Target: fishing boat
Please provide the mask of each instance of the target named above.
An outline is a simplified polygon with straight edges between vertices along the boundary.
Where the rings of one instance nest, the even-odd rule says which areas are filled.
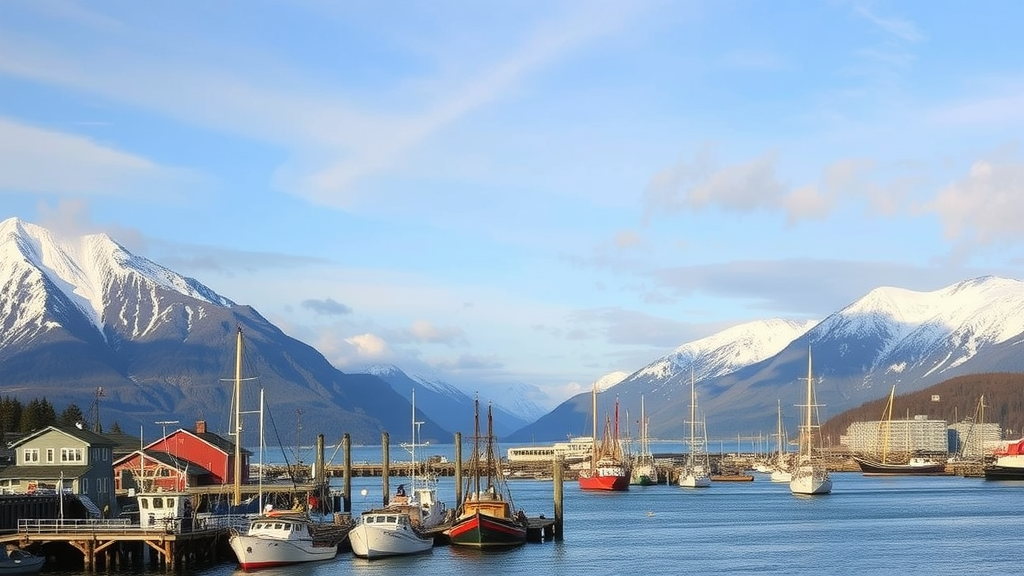
[[[985,480],[1006,480],[1019,481],[1024,480],[1024,437],[1022,439],[1009,443],[1006,448],[995,453],[996,458],[994,462],[984,468]]]
[[[789,454],[785,447],[787,440],[783,426],[781,406],[781,398],[778,401],[778,427],[777,431],[778,445],[778,451],[770,470],[770,478],[771,482],[791,482],[792,478],[792,472],[790,471]]]
[[[234,529],[229,537],[229,544],[236,557],[241,568],[246,570],[333,559],[337,553],[341,538],[337,533],[320,536],[314,528],[312,520],[306,514],[284,513],[279,515],[271,513],[251,519],[248,529],[244,534]]]
[[[0,544],[0,575],[11,575],[36,574],[40,572],[45,562],[45,557],[41,556],[37,556],[25,550],[19,548],[15,548],[9,551],[6,544]]]
[[[479,401],[475,400],[475,425],[473,457],[464,497],[457,510],[453,525],[443,532],[453,545],[481,548],[494,548],[518,546],[525,543],[527,535],[527,520],[524,512],[515,510],[507,483],[501,473],[495,456],[492,411],[488,405],[488,424],[486,440],[486,453],[482,455],[480,450]]]
[[[832,482],[826,467],[814,453],[813,440],[819,429],[814,416],[819,405],[815,404],[811,352],[809,347],[808,352],[808,366],[806,394],[803,423],[800,428],[800,450],[790,484],[791,493],[799,495],[814,495],[831,493],[832,488]]]
[[[260,514],[249,518],[247,525],[231,527],[228,542],[242,569],[246,570],[333,559],[337,554],[339,545],[348,533],[348,526],[325,522],[311,517],[307,509],[275,510],[268,504]],[[239,326],[236,337],[236,359],[234,385],[234,422],[235,454],[233,476],[233,508],[241,507],[241,413],[240,407],[241,395],[243,342],[242,331]],[[324,470],[323,463],[318,461],[317,470]]]
[[[892,413],[896,387],[894,385],[889,396],[882,418],[879,422],[879,436],[881,449],[876,458],[862,455],[854,457],[864,476],[891,475],[946,475],[946,463],[923,456],[912,456],[897,462],[889,448],[891,439]],[[909,450],[909,438],[906,446]]]
[[[703,429],[703,437],[697,438],[697,400],[693,370],[691,365],[691,392],[689,430],[689,449],[685,465],[679,472],[678,484],[682,487],[697,488],[710,487],[712,480],[709,459],[706,448],[706,428]],[[707,424],[701,421],[702,428]]]
[[[592,398],[593,430],[594,446],[592,451],[590,468],[580,470],[578,480],[580,489],[588,491],[627,491],[630,483],[630,473],[624,461],[618,435],[618,399],[615,404],[615,414],[614,433],[610,419],[606,417],[604,432],[600,446],[596,442],[597,394],[596,382],[593,388]]]
[[[650,486],[658,483],[658,474],[650,447],[648,433],[648,427],[649,423],[645,413],[644,399],[641,395],[641,415],[639,424],[640,434],[639,451],[633,460],[631,468],[630,481],[630,485]]]
[[[422,532],[440,525],[444,521],[447,511],[445,504],[437,499],[436,486],[426,478],[417,475],[416,446],[424,446],[417,442],[420,423],[416,420],[415,395],[413,390],[412,397],[412,441],[407,446],[411,454],[411,474],[412,496],[407,495],[404,485],[399,485],[391,502],[384,508],[366,511],[361,514],[359,522],[348,535],[353,555],[370,559],[392,556],[416,554],[428,551],[433,547],[433,537]]]

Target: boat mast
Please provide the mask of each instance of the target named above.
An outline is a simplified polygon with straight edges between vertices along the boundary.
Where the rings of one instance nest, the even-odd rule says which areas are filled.
[[[597,426],[596,422],[597,406],[597,384],[595,380],[592,387],[592,442],[591,465],[591,471],[596,472],[597,456]]]
[[[492,473],[494,465],[493,452],[493,434],[492,411],[492,406],[490,401],[488,405],[487,438],[487,487],[489,491],[493,486]]]
[[[614,447],[613,452],[616,458],[621,459],[621,446],[619,440],[619,403],[618,396],[616,396],[615,407],[614,436]]]
[[[691,465],[695,464],[694,452],[695,432],[696,397],[695,392],[695,386],[694,371],[691,364],[691,392],[690,415],[690,445],[689,449],[690,453],[690,459]]]
[[[891,423],[893,404],[896,385],[893,385],[887,404],[885,411],[883,414],[883,421],[884,431],[881,457],[881,461],[883,464],[887,462],[888,447],[891,433]]]
[[[807,460],[810,460],[812,455],[812,417],[811,413],[812,399],[812,365],[811,350],[809,346],[808,351],[808,368],[807,381],[805,426],[804,431],[806,436],[805,443],[807,452],[806,453]]]
[[[782,422],[781,403],[781,399],[778,399],[778,428],[777,432],[778,450],[778,458],[780,462],[783,458],[783,429]]]
[[[236,507],[241,504],[241,473],[242,469],[241,460],[241,428],[240,413],[241,379],[242,341],[242,329],[238,325],[236,340],[236,364],[234,385],[235,419],[235,436],[234,465],[233,469],[234,479],[234,485],[233,502]]]
[[[416,455],[416,430],[417,424],[416,420],[415,399],[415,389],[413,388],[411,392],[412,417],[411,456],[412,465],[411,478],[412,490],[415,491],[416,485],[416,474],[417,470]]]
[[[478,397],[475,397],[474,402],[474,447],[473,454],[474,462],[473,466],[474,474],[474,492],[479,499],[480,490],[479,473],[479,439],[480,434],[479,415],[479,401]]]

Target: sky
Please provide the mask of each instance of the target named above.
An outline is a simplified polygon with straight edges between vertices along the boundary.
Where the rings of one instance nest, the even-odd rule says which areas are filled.
[[[882,285],[929,291],[984,274],[1019,278],[1024,249],[1024,3],[1013,1],[646,1],[241,1],[183,2],[0,0],[0,219],[16,216],[66,235],[105,232],[132,251],[198,280],[235,302],[250,305],[287,333],[317,348],[343,372],[389,362],[412,374],[432,374],[467,390],[526,385],[541,406],[552,407],[610,372],[633,372],[686,343],[757,318],[822,319]]]

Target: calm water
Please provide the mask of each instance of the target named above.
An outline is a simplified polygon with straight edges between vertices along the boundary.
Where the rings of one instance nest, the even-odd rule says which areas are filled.
[[[716,483],[708,489],[685,489],[674,486],[632,487],[627,493],[581,493],[574,482],[565,482],[565,541],[529,545],[502,552],[482,552],[442,546],[423,556],[366,561],[343,554],[331,562],[259,571],[260,576],[332,576],[352,574],[443,574],[447,576],[518,573],[573,575],[656,574],[888,574],[918,575],[1019,574],[1024,483],[1005,483],[955,477],[866,478],[857,473],[834,474],[834,492],[828,496],[793,497],[786,484],[772,484],[764,474],[749,483]],[[512,481],[514,503],[531,515],[552,515],[552,483],[532,480]],[[378,504],[381,498],[380,479],[358,478],[354,480],[354,513]],[[204,576],[241,576],[233,562],[194,570]],[[441,479],[440,497],[449,503],[455,498],[452,479]],[[402,480],[392,478],[392,489]]]

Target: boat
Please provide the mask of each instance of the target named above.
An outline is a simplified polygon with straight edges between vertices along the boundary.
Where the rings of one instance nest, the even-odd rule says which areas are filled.
[[[333,559],[337,554],[339,545],[343,537],[337,532],[321,534],[315,529],[313,520],[306,514],[285,511],[279,514],[273,511],[251,519],[247,530],[244,534],[233,528],[229,540],[229,544],[243,570],[247,570]]]
[[[946,475],[946,463],[925,456],[915,455],[904,461],[896,462],[891,456],[889,448],[891,437],[892,413],[896,387],[893,385],[882,418],[879,422],[879,435],[882,447],[877,458],[862,455],[854,457],[864,476],[891,475]]]
[[[347,534],[348,527],[341,524],[329,523],[312,518],[307,509],[276,510],[269,504],[257,515],[250,517],[246,525],[230,527],[228,543],[243,570],[255,569],[333,559],[337,554],[339,545]],[[236,339],[236,360],[234,384],[234,403],[235,455],[233,477],[233,507],[238,508],[241,504],[241,427],[240,416],[242,351],[243,347],[242,330],[238,327]],[[323,469],[322,463],[318,463],[317,469]]]
[[[628,490],[630,482],[630,473],[624,461],[621,446],[618,437],[618,403],[616,399],[614,433],[611,421],[606,417],[604,432],[600,445],[596,443],[597,389],[595,382],[592,395],[593,431],[594,444],[591,456],[591,464],[589,469],[580,469],[578,481],[581,490],[590,491],[623,491]]]
[[[682,487],[697,488],[710,487],[712,480],[709,459],[706,448],[706,427],[703,431],[703,437],[698,439],[696,431],[697,400],[693,370],[691,365],[691,392],[689,430],[689,448],[686,462],[679,474],[678,485]],[[702,426],[707,426],[702,420]]]
[[[584,437],[569,437],[565,442],[556,442],[551,445],[535,445],[512,447],[507,449],[507,463],[527,463],[552,462],[560,456],[566,464],[571,464],[589,460],[594,444],[594,437],[586,436]]]
[[[475,427],[473,455],[464,497],[457,510],[454,522],[444,533],[452,545],[480,548],[504,548],[522,545],[526,542],[528,523],[524,512],[515,510],[508,486],[500,472],[494,452],[494,443],[492,410],[488,405],[488,424],[486,442],[486,453],[482,456],[480,450],[479,401],[475,399]]]
[[[634,458],[631,466],[630,485],[650,486],[658,483],[658,474],[650,447],[648,433],[648,420],[645,414],[644,398],[641,395],[641,416],[639,424],[640,432],[640,442],[638,454]]]
[[[983,471],[986,480],[1016,481],[1020,481],[1024,480],[1024,437],[1022,439],[1009,443],[1006,448],[995,453],[996,458],[993,463],[985,467]]]
[[[437,499],[436,486],[424,477],[421,481],[417,474],[416,447],[424,445],[417,442],[420,422],[416,421],[415,402],[415,390],[412,394],[412,441],[408,446],[411,453],[411,474],[412,496],[407,495],[404,485],[399,485],[391,502],[383,508],[365,511],[360,516],[359,522],[348,535],[352,551],[355,556],[370,559],[427,552],[433,548],[433,537],[423,532],[439,525],[444,521],[447,511],[445,504]]]
[[[0,575],[9,575],[36,574],[40,572],[45,562],[45,557],[41,556],[37,556],[25,550],[18,548],[10,549],[9,551],[6,544],[0,544]]]
[[[808,367],[806,393],[806,403],[803,407],[804,411],[803,423],[800,428],[800,449],[790,483],[791,493],[799,495],[810,495],[829,494],[832,489],[832,482],[826,467],[814,453],[813,440],[818,431],[818,426],[815,422],[814,414],[819,405],[815,404],[811,352],[809,347],[808,352]]]
[[[777,431],[778,445],[778,452],[769,470],[771,482],[790,482],[792,479],[792,474],[790,470],[789,457],[788,451],[785,450],[787,439],[783,426],[781,406],[781,398],[778,401],[778,427]]]

